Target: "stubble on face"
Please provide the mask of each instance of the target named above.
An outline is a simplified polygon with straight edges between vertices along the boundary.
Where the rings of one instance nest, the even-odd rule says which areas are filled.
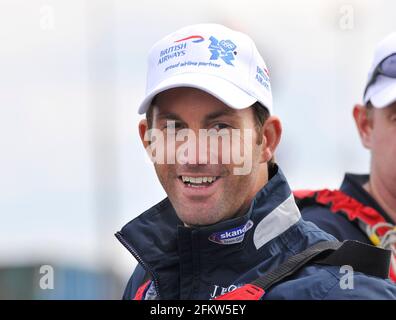
[[[189,88],[179,88],[166,91],[158,95],[156,99],[156,105],[153,110],[153,127],[166,131],[166,121],[170,119],[176,120],[177,128],[189,128],[198,134],[199,129],[219,128],[219,124],[224,127],[239,129],[253,129],[252,152],[252,167],[249,174],[243,175],[234,175],[235,163],[221,164],[221,158],[218,164],[202,163],[195,163],[155,164],[156,173],[178,216],[185,224],[190,226],[209,225],[244,214],[248,209],[253,198],[257,191],[256,189],[259,172],[264,165],[260,162],[261,146],[256,144],[257,135],[253,111],[249,108],[241,110],[233,110],[214,97],[200,90]],[[187,186],[181,179],[186,176],[193,177],[216,177],[216,181],[205,189]]]

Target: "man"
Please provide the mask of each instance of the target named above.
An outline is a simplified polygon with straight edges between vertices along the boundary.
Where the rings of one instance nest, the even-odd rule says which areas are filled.
[[[150,51],[146,95],[139,108],[139,113],[146,113],[146,118],[139,123],[139,132],[144,146],[152,160],[158,177],[168,197],[127,224],[115,235],[137,260],[138,264],[125,290],[124,299],[212,299],[222,297],[227,293],[236,293],[268,271],[277,271],[280,264],[310,247],[335,239],[312,224],[303,221],[285,177],[272,158],[281,137],[281,122],[273,115],[271,90],[267,68],[251,39],[243,34],[215,24],[201,24],[183,28],[157,42]],[[266,291],[254,286],[242,293],[251,294],[257,299],[395,299],[396,287],[386,280],[356,272],[353,276],[353,288],[345,289],[340,283],[341,275],[339,266],[310,263],[292,273],[286,280],[278,277],[279,282]],[[230,297],[241,299],[242,295],[235,295]]]
[[[393,251],[390,273],[390,278],[396,282],[396,163],[396,33],[392,33],[378,44],[370,70],[364,94],[364,105],[356,105],[353,110],[353,115],[362,143],[371,153],[370,175],[362,175],[346,174],[339,191],[324,190],[316,192],[297,192],[296,196],[302,200],[301,206],[304,219],[311,221],[340,240],[353,239],[388,249]]]

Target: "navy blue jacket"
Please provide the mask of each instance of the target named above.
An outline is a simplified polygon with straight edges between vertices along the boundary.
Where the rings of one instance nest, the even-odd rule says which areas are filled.
[[[186,228],[178,218],[170,202],[167,198],[125,225],[116,236],[133,255],[139,263],[127,285],[123,299],[132,299],[143,281],[144,273],[148,273],[151,279],[150,285],[144,294],[144,299],[211,299],[252,281],[281,264],[286,259],[321,241],[336,239],[321,230],[313,224],[302,219],[287,182],[280,169],[276,168],[269,181],[256,195],[247,214],[209,226],[194,228]],[[389,281],[355,272],[353,278],[354,289],[341,289],[340,281],[343,276],[339,267],[309,264],[282,282],[273,287],[264,295],[263,299],[396,299],[396,287]]]
[[[343,214],[333,214],[328,207],[318,204],[305,207],[300,211],[304,219],[304,220],[311,221],[323,230],[331,234],[341,241],[348,240],[357,240],[364,243],[371,244],[371,242],[363,231],[359,226],[357,221],[351,221]],[[353,198],[365,206],[368,206],[374,209],[384,217],[387,222],[394,224],[387,214],[362,186],[368,181],[369,177],[368,175],[364,175],[346,174],[340,189],[344,193]]]

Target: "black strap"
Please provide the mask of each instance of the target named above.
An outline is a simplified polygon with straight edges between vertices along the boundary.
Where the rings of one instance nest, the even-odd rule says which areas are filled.
[[[265,291],[288,276],[290,276],[299,270],[305,265],[309,263],[316,263],[337,266],[350,265],[354,271],[362,272],[366,274],[383,278],[387,278],[389,273],[389,268],[391,251],[369,245],[357,241],[347,240],[343,242],[333,241],[326,241],[320,242],[308,248],[302,252],[291,257],[274,270],[271,271],[251,283],[261,288]]]
[[[339,248],[343,243],[336,241],[324,241],[318,243],[295,255],[289,258],[278,267],[252,282],[251,284],[255,285],[261,288],[265,291],[288,276],[293,274],[303,266],[309,262],[318,255],[330,250],[333,251]]]
[[[340,266],[345,265],[349,265],[356,271],[369,275],[385,279],[389,277],[390,264],[391,258],[391,251],[353,240],[343,241],[342,247],[325,257],[318,257],[313,262],[319,264]]]

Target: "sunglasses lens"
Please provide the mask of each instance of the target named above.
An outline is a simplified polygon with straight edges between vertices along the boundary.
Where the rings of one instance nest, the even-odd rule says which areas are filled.
[[[383,75],[394,78],[395,76],[396,78],[396,54],[393,54],[384,60],[381,65],[381,70]]]

